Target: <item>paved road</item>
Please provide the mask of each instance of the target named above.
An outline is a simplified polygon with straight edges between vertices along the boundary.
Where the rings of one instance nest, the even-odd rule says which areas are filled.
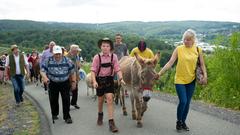
[[[183,132],[179,133],[175,131],[176,109],[176,105],[171,103],[156,99],[151,99],[149,102],[149,108],[144,116],[143,128],[137,128],[135,121],[131,120],[130,107],[130,102],[128,98],[127,100],[128,116],[123,116],[120,105],[115,107],[115,122],[119,129],[120,130],[119,135],[240,135],[240,125],[236,125],[218,118],[202,113],[190,109],[189,117],[187,122],[190,128],[190,132]],[[105,113],[104,121],[104,125],[100,127],[96,125],[97,113],[97,102],[94,102],[91,98],[86,95],[86,86],[84,82],[80,82],[79,87],[79,98],[78,103],[81,107],[80,110],[75,109],[71,106],[71,115],[73,119],[74,124],[66,124],[62,118],[62,110],[60,107],[60,119],[54,122],[55,124],[50,123],[50,128],[52,131],[53,135],[109,135],[114,134],[108,131],[108,122],[106,108],[106,104],[104,107]],[[33,85],[28,85],[26,88],[26,92],[36,99],[46,113],[48,119],[51,123],[50,107],[49,103],[48,96],[40,86],[36,87]],[[60,104],[61,107],[61,101]]]

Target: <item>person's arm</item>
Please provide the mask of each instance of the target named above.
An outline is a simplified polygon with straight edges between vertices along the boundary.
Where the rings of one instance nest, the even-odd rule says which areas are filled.
[[[96,75],[94,71],[91,71],[91,75],[93,84],[93,87],[96,88],[98,87],[98,84],[96,80]]]
[[[71,84],[71,90],[76,90],[77,85],[76,76],[76,72],[74,72],[70,74],[70,76],[71,80],[70,78],[71,82],[70,81]]]
[[[45,72],[41,71],[40,70],[40,75],[41,75],[44,83],[46,84],[50,81],[49,80]]]
[[[126,57],[127,56],[129,56],[129,50],[127,49]]]
[[[125,84],[124,79],[123,81],[122,71],[121,73],[120,68],[117,56],[114,54],[113,59],[113,63],[114,67],[113,68],[115,72],[116,72],[118,76],[118,80],[123,84]]]
[[[134,57],[135,55],[134,54],[136,49],[134,48],[133,48],[129,56]]]
[[[27,60],[26,56],[24,56],[24,63],[25,61],[24,66],[27,72],[27,76],[29,76],[30,72],[29,68],[29,64]]]
[[[96,88],[98,87],[98,84],[96,80],[96,73],[98,69],[99,61],[99,59],[97,55],[95,55],[93,59],[93,61],[91,67],[91,78],[92,76],[91,80],[92,78],[93,87]]]
[[[166,65],[165,63],[165,65],[158,74],[160,76],[162,76],[168,69],[172,67],[172,66],[176,60],[178,55],[177,52],[177,48],[176,48],[173,53],[170,59],[167,63]]]
[[[201,52],[199,55],[200,62],[200,66],[203,72],[203,81],[202,79],[203,83],[203,84],[207,84],[207,73],[205,64],[204,60],[203,55]]]
[[[42,77],[44,83],[47,84],[49,81],[49,77],[48,79],[47,74],[48,68],[47,70],[48,65],[47,64],[49,63],[44,62],[46,63],[42,63],[42,66],[40,68],[40,74]]]
[[[119,71],[117,73],[119,80],[118,78],[119,82],[121,82],[124,86],[126,84],[124,80],[123,79],[122,73],[123,72]]]
[[[124,56],[129,56],[129,52],[126,44],[125,47],[125,51],[123,52],[125,52]]]
[[[76,77],[77,79],[76,75],[77,75],[75,71],[75,67],[73,66],[76,66],[72,63],[68,65],[70,65],[70,69],[69,67],[70,71],[70,75],[69,78],[71,82],[71,83],[75,83],[76,85],[77,82]]]

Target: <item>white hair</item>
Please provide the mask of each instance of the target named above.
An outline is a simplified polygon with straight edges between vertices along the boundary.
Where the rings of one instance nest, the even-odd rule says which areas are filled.
[[[57,44],[53,41],[52,41],[48,44],[51,45],[55,45]]]
[[[189,38],[191,38],[195,44],[197,41],[196,32],[194,30],[190,29],[189,29],[185,31],[182,38],[182,41],[184,41],[184,39]]]
[[[70,47],[70,51],[75,50],[81,51],[81,50],[78,45],[74,44],[73,43]]]

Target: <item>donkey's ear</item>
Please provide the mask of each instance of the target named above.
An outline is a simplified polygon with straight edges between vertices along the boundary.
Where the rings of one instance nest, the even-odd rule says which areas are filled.
[[[160,56],[161,58],[160,53],[160,51],[158,51],[155,56],[153,60],[153,63],[156,67],[156,65],[160,60]]]
[[[137,60],[140,64],[140,65],[144,65],[144,59],[140,57],[137,53],[134,53],[135,56]]]

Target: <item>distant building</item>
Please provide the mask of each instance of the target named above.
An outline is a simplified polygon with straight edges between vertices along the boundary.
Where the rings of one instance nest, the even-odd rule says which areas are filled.
[[[218,47],[224,49],[222,48],[227,48],[227,47],[220,45],[211,45],[208,43],[204,42],[200,42],[196,44],[198,45],[197,46],[201,47],[204,52],[209,52],[210,53],[214,51],[216,47],[217,48]],[[175,47],[179,45],[182,45],[184,43],[181,41],[177,42],[174,42],[174,45]]]

